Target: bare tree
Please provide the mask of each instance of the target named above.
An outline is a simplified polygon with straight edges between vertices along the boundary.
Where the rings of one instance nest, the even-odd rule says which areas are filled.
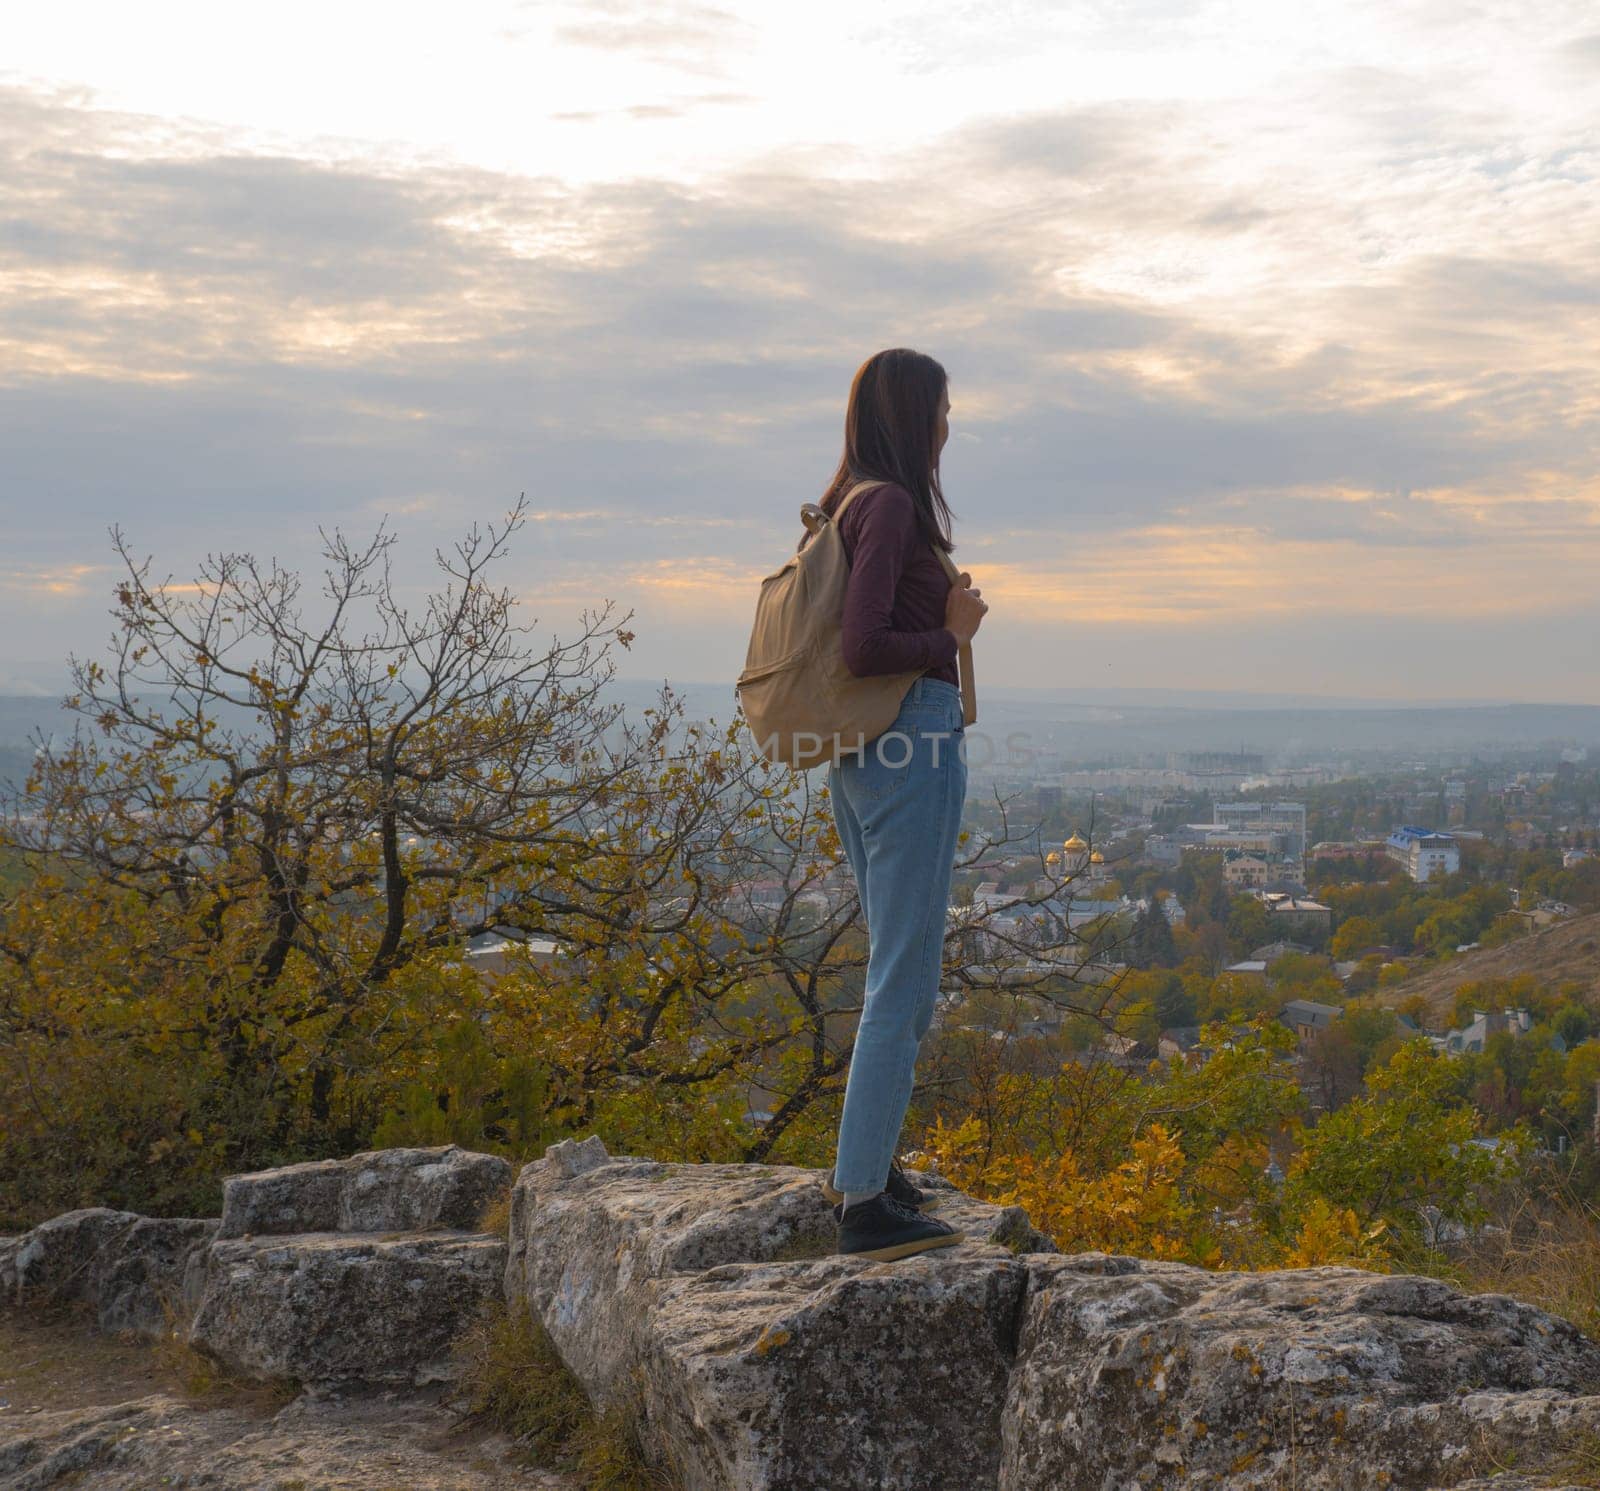
[[[764,1159],[842,1086],[860,1006],[867,942],[823,789],[761,760],[742,725],[692,722],[666,687],[641,720],[626,718],[605,692],[631,617],[606,602],[581,616],[574,637],[538,641],[509,590],[488,579],[524,521],[523,505],[436,556],[442,582],[417,610],[406,607],[391,570],[392,534],[362,545],[325,533],[322,586],[245,553],[210,557],[189,584],[156,580],[119,531],[112,536],[123,567],[107,661],[72,660],[77,731],[60,749],[45,743],[3,834],[40,872],[21,900],[0,909],[0,1059],[36,1076],[69,1036],[207,1063],[236,1116],[233,1161],[295,1145],[338,1147],[367,1137],[373,1096],[416,1068],[431,1022],[473,1016],[493,1046],[536,1059],[548,1077],[544,1106],[561,1123],[592,1124],[640,1095],[763,1105],[766,1116],[740,1125],[739,1153]],[[1085,965],[1114,959],[1115,935],[1087,940],[1060,915],[1069,882],[1043,860],[1028,889],[953,924],[946,941],[951,985],[1102,1015],[1115,984],[1085,979]],[[463,942],[489,932],[555,943],[558,958],[518,958],[487,993],[415,992],[459,963]],[[61,928],[93,905],[104,946],[62,954]],[[967,851],[966,864],[1029,839],[1002,808],[1002,833]],[[36,1116],[41,1129],[56,1121],[41,1085]],[[86,997],[86,982],[104,977],[103,998]]]

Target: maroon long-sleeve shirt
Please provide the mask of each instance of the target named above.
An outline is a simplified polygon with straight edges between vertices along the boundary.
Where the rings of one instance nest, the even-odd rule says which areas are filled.
[[[840,521],[840,536],[851,565],[842,621],[842,651],[847,666],[856,677],[925,669],[927,676],[958,685],[956,636],[943,624],[950,580],[919,527],[912,496],[900,485],[884,485],[861,493],[851,501]]]

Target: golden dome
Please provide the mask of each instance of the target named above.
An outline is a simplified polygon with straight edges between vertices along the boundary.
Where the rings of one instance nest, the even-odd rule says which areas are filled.
[[[1090,864],[1101,864],[1105,863],[1103,854],[1097,850],[1090,854]]]
[[[1082,851],[1089,847],[1087,842],[1075,831],[1072,836],[1063,843],[1063,849],[1070,851]]]
[[[1053,851],[1046,855],[1046,863],[1049,865],[1057,865],[1060,861],[1060,855]]]

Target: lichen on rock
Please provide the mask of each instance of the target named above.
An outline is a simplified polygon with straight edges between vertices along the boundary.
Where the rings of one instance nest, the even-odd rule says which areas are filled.
[[[156,1331],[179,1303],[188,1343],[237,1375],[310,1384],[305,1400],[384,1391],[420,1405],[453,1374],[452,1345],[487,1300],[525,1306],[600,1414],[624,1414],[684,1491],[830,1491],[855,1486],[898,1491],[1222,1491],[1486,1488],[1496,1466],[1518,1467],[1505,1491],[1551,1491],[1600,1439],[1600,1346],[1564,1321],[1502,1295],[1465,1295],[1440,1280],[1338,1267],[1239,1274],[1100,1253],[1056,1255],[1020,1209],[983,1203],[925,1175],[967,1243],[888,1265],[834,1255],[836,1225],[815,1171],[783,1166],[673,1164],[609,1154],[593,1136],[564,1142],[521,1169],[510,1192],[508,1236],[474,1229],[484,1207],[512,1178],[506,1161],[456,1148],[381,1151],[229,1178],[223,1219],[153,1219],[97,1207],[74,1211],[0,1243],[0,1289],[14,1308],[70,1298],[91,1304],[104,1329]],[[114,1444],[167,1433],[171,1407],[143,1401],[36,1424],[39,1434],[0,1452],[43,1487],[42,1457],[112,1466]]]

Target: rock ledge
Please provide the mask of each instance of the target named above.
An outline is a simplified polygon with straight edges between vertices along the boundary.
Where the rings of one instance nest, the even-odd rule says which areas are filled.
[[[1300,1491],[1550,1491],[1569,1482],[1530,1472],[1582,1435],[1600,1443],[1600,1347],[1565,1322],[1502,1295],[1467,1296],[1434,1279],[1336,1268],[1231,1274],[1107,1254],[1057,1255],[1020,1210],[984,1204],[926,1176],[968,1243],[890,1265],[839,1258],[818,1172],[789,1167],[667,1164],[610,1154],[593,1138],[562,1143],[521,1169],[510,1192],[509,1236],[474,1230],[485,1206],[513,1180],[505,1160],[449,1147],[379,1151],[228,1179],[222,1219],[154,1219],[96,1207],[68,1213],[0,1243],[0,1293],[13,1308],[77,1299],[105,1329],[158,1335],[178,1320],[187,1340],[238,1376],[294,1380],[308,1388],[273,1423],[315,1437],[330,1431],[314,1405],[373,1393],[426,1417],[454,1369],[449,1347],[486,1299],[527,1304],[596,1404],[621,1403],[640,1416],[643,1438],[686,1491],[1062,1491],[1260,1491],[1292,1484]],[[40,1488],[89,1463],[107,1488],[144,1484],[111,1478],[115,1447],[186,1434],[172,1400],[156,1397],[0,1425],[0,1491]],[[366,1484],[289,1470],[311,1488]],[[289,1445],[274,1441],[271,1465],[298,1465]],[[478,1487],[483,1481],[421,1478],[414,1485]],[[1497,1464],[1522,1466],[1519,1479],[1486,1479]]]

